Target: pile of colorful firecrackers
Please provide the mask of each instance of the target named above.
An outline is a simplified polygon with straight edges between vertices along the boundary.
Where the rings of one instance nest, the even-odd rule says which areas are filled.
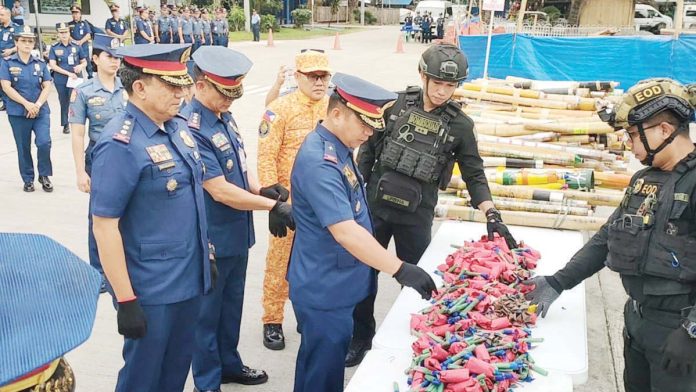
[[[485,236],[478,242],[465,242],[463,247],[447,257],[446,263],[439,266],[437,272],[443,279],[445,283],[433,297],[431,306],[412,316],[410,328],[417,339],[412,345],[414,356],[411,366],[407,371],[410,391],[459,392],[504,392],[518,382],[532,380],[530,370],[546,376],[546,371],[536,366],[528,351],[532,344],[544,340],[531,338],[530,326],[536,323],[534,308],[523,297],[532,287],[520,284],[529,278],[540,256],[539,252],[521,243],[519,248],[510,250],[503,239],[496,235],[495,241],[488,241]]]

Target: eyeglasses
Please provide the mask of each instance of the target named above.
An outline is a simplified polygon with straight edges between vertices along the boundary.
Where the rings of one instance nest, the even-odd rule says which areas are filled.
[[[325,53],[325,50],[321,49],[303,49],[302,48],[301,53],[309,52],[307,51],[312,51],[321,53]]]
[[[633,143],[633,139],[634,135],[639,135],[638,131],[634,132],[630,132],[627,130],[625,130],[622,136],[622,141],[625,143]],[[645,127],[643,129],[644,132],[657,127],[661,125],[663,123],[659,123],[654,125]]]
[[[301,72],[297,71],[306,77],[308,81],[315,83],[319,81],[320,80],[324,83],[328,83],[331,78],[331,74],[327,73],[320,74],[314,73],[307,73]]]

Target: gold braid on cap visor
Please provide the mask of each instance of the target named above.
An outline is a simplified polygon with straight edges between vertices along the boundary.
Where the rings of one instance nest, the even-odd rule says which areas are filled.
[[[206,80],[214,86],[218,92],[225,96],[233,99],[237,99],[242,96],[244,91],[243,88],[242,80],[244,76],[239,77],[237,80],[238,84],[231,87],[223,84],[213,79],[207,75],[204,75]]]

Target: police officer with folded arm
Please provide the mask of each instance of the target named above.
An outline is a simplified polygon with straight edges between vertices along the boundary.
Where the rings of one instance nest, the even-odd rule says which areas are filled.
[[[301,335],[301,343],[297,357],[294,388],[295,392],[331,392],[343,390],[345,356],[351,340],[353,306],[376,290],[376,277],[371,267],[392,275],[401,284],[416,289],[424,299],[429,299],[436,286],[429,274],[415,265],[404,262],[383,248],[372,236],[373,227],[362,178],[353,159],[353,150],[366,141],[375,131],[384,127],[383,112],[397,98],[395,94],[356,77],[338,73],[332,79],[336,87],[329,100],[327,117],[305,139],[297,155],[291,177],[291,195],[293,202],[293,211],[297,227],[289,265],[288,278],[291,299]]]
[[[58,93],[60,108],[60,113],[62,132],[66,134],[70,133],[68,118],[68,111],[70,98],[73,88],[68,86],[68,80],[74,80],[79,78],[87,65],[86,56],[82,51],[81,47],[71,41],[69,34],[69,28],[66,24],[61,22],[56,24],[59,40],[50,47],[48,56],[49,60],[49,67],[51,68],[54,79],[54,84]]]
[[[488,237],[492,240],[495,232],[505,238],[509,248],[516,248],[516,242],[502,221],[500,214],[493,204],[478,150],[473,121],[461,111],[460,105],[452,99],[455,89],[468,76],[468,62],[462,51],[454,45],[433,45],[423,53],[418,66],[423,87],[410,87],[399,93],[396,103],[385,113],[386,129],[382,132],[376,132],[360,149],[358,157],[359,168],[366,180],[368,199],[374,219],[375,239],[386,248],[393,236],[398,257],[413,265],[418,262],[431,241],[431,229],[438,197],[438,188],[444,190],[450,180],[454,164],[458,164],[470,195],[472,204],[485,214],[488,221]],[[356,307],[353,341],[345,365],[354,366],[361,362],[375,333],[375,322],[373,314],[375,295],[371,295]]]
[[[615,128],[625,130],[625,141],[637,159],[647,167],[637,172],[632,178],[620,205],[587,244],[574,255],[565,267],[551,276],[537,276],[528,283],[536,286],[527,298],[538,305],[537,311],[545,317],[550,306],[563,291],[572,288],[606,266],[619,274],[629,298],[624,308],[624,385],[627,392],[651,391],[696,392],[696,259],[696,150],[689,137],[689,122],[693,121],[696,93],[669,79],[652,79],[640,82],[627,91],[618,105],[605,107],[599,113],[601,118]]]
[[[117,308],[118,331],[125,337],[123,352],[124,366],[119,373],[116,388],[117,392],[148,391],[182,391],[190,368],[194,345],[194,333],[202,295],[209,291],[216,275],[214,259],[208,239],[203,186],[204,164],[184,118],[177,115],[181,99],[192,82],[186,67],[190,50],[188,45],[133,45],[120,48],[116,54],[123,56],[120,78],[130,98],[124,112],[116,116],[107,124],[93,150],[91,201],[94,234],[97,242],[100,260]]]
[[[244,365],[238,349],[249,249],[255,243],[252,210],[270,210],[269,225],[272,234],[286,236],[287,228],[294,229],[290,204],[260,196],[260,185],[255,176],[247,170],[246,154],[243,141],[229,108],[243,93],[243,80],[253,63],[244,55],[231,49],[211,46],[199,48],[193,56],[194,65],[192,73],[196,88],[193,99],[180,113],[188,119],[188,126],[196,141],[206,168],[203,180],[209,235],[215,249],[219,278],[212,292],[203,297],[196,337],[196,346],[192,366],[195,386],[199,392],[220,392],[220,384],[229,383],[254,385],[266,382],[269,376],[262,370],[252,369]]]

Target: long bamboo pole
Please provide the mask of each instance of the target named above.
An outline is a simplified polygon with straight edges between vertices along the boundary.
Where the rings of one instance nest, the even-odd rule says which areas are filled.
[[[520,211],[501,211],[502,218],[507,225],[514,225],[549,228],[557,229],[597,231],[606,222],[606,218],[602,218],[585,216],[578,216],[567,214],[554,214]],[[476,222],[486,222],[486,218],[482,212],[477,209],[469,207],[453,205],[438,205],[435,209],[435,215],[439,217]]]

